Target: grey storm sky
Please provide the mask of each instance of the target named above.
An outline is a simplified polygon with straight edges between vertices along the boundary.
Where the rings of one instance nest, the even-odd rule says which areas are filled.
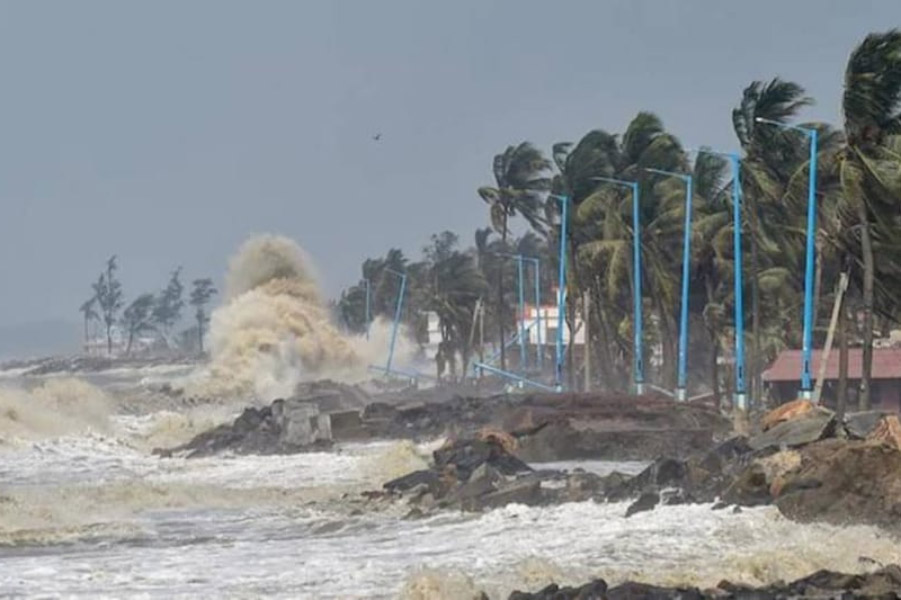
[[[453,1],[399,0],[365,1],[25,1],[0,3],[0,237],[1,325],[62,318],[78,322],[77,308],[109,254],[118,254],[128,297],[161,287],[172,267],[183,265],[187,279],[209,275],[221,280],[228,258],[244,238],[255,232],[278,232],[294,238],[313,255],[328,296],[358,279],[360,262],[395,245],[416,256],[431,233],[450,228],[469,244],[475,228],[486,224],[487,212],[474,189],[491,181],[491,157],[509,144],[528,139],[547,151],[554,141],[575,141],[593,127],[620,132],[639,109],[655,111],[687,146],[736,147],[729,114],[748,82],[778,75],[802,83],[818,103],[804,117],[840,123],[842,77],[849,51],[867,33],[901,25],[901,0],[727,2],[720,0]]]

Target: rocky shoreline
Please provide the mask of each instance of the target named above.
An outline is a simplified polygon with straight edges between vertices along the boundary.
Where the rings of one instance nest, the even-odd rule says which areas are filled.
[[[320,447],[325,440],[340,442],[391,439],[420,441],[466,437],[486,428],[508,432],[518,440],[517,456],[531,462],[590,459],[595,460],[651,460],[661,455],[686,457],[713,445],[716,440],[725,438],[732,427],[728,420],[705,406],[677,405],[664,398],[608,395],[504,394],[466,395],[442,390],[371,395],[358,387],[328,381],[301,385],[293,397],[277,400],[265,407],[248,407],[235,421],[204,433],[178,448],[159,449],[159,454],[183,454],[193,457],[225,452],[241,454],[272,454],[298,452]],[[323,429],[322,424],[306,425],[304,421],[323,413],[329,414],[328,432],[317,436],[314,430]],[[297,435],[300,430],[308,430],[306,437]]]
[[[669,600],[673,599],[690,600],[759,600],[806,599],[829,600],[835,599],[876,600],[885,600],[901,598],[901,568],[897,565],[887,565],[867,574],[846,574],[823,570],[789,583],[778,583],[763,587],[754,588],[724,581],[719,583],[716,588],[703,590],[696,588],[663,587],[629,581],[611,588],[603,579],[598,579],[578,587],[560,587],[554,584],[534,593],[516,591],[509,595],[508,600]]]
[[[411,402],[407,398],[373,398],[354,386],[323,382],[303,386],[302,393],[261,408],[249,407],[233,422],[202,433],[183,446],[155,451],[161,455],[207,456],[224,452],[240,454],[275,454],[320,450],[338,441],[382,439],[446,439],[445,445],[434,452],[431,466],[385,483],[383,489],[370,492],[367,498],[407,502],[413,517],[448,508],[479,511],[511,503],[538,505],[591,500],[601,502],[630,502],[627,517],[665,504],[708,503],[715,507],[775,505],[785,517],[801,522],[820,521],[836,524],[871,524],[895,531],[901,521],[901,427],[896,416],[875,412],[851,414],[840,420],[829,410],[798,400],[763,416],[750,435],[733,435],[729,421],[708,408],[652,397],[541,394],[474,397],[455,395],[446,400]],[[532,468],[531,464],[576,459],[613,461],[642,460],[652,463],[637,476],[615,473],[604,476],[577,470],[570,472]]]

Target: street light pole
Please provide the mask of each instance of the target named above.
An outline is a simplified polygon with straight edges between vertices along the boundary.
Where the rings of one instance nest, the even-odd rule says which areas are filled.
[[[593,177],[594,180],[630,187],[632,192],[633,242],[633,352],[634,356],[633,365],[633,375],[636,395],[642,395],[644,390],[643,343],[642,292],[641,248],[639,184],[635,182],[603,177]]]
[[[390,373],[392,364],[396,340],[403,303],[407,276],[406,274],[395,271],[387,267],[385,271],[401,278],[401,283],[396,304],[395,313],[391,339],[386,367],[386,372]]]
[[[564,361],[563,342],[563,329],[565,322],[566,250],[569,196],[550,194],[561,203],[561,226],[559,263],[558,298],[558,307],[556,340],[555,385],[556,391],[562,391],[563,387],[562,382]]]
[[[519,311],[520,333],[519,337],[520,353],[520,368],[524,373],[527,366],[527,360],[525,334],[526,330],[525,325],[525,311],[524,286],[523,259],[521,255],[516,254],[518,278],[518,295]]]
[[[772,125],[785,129],[789,129],[801,132],[808,136],[810,144],[806,244],[805,275],[802,350],[801,383],[800,397],[808,400],[812,398],[813,390],[811,364],[812,359],[813,301],[816,225],[816,185],[818,133],[816,129],[797,126],[759,117],[754,120],[759,123]]]
[[[692,198],[692,176],[687,174],[673,172],[655,169],[645,168],[646,171],[666,176],[680,178],[686,185],[686,196],[684,230],[681,296],[677,386],[675,396],[677,401],[682,402],[687,401],[687,366],[689,285],[691,253]]]

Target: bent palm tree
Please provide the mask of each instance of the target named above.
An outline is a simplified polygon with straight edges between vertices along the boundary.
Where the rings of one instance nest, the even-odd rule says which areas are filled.
[[[495,156],[493,162],[493,172],[496,185],[480,187],[477,192],[483,200],[489,204],[492,225],[501,235],[501,242],[506,247],[509,230],[508,225],[509,218],[519,214],[538,232],[544,231],[544,221],[541,209],[544,194],[550,189],[550,180],[545,176],[551,164],[538,149],[528,142],[524,142],[516,146],[510,146],[501,154]],[[506,342],[505,325],[503,269],[499,269],[497,280],[499,337],[501,349],[501,369],[506,370],[505,346]]]
[[[877,268],[875,257],[876,246],[883,242],[880,253],[893,251],[897,258],[897,245],[890,243],[897,231],[899,200],[901,196],[901,31],[894,29],[885,33],[868,35],[851,54],[846,71],[843,107],[847,145],[840,158],[839,170],[844,199],[853,206],[859,232],[860,258],[862,265],[863,330],[863,360],[860,387],[860,409],[870,408],[870,390],[873,354],[874,306],[874,286]],[[889,270],[896,261],[880,260]]]

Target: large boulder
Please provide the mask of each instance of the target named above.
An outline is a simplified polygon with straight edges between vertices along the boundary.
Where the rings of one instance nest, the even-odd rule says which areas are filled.
[[[835,416],[832,412],[822,408],[815,408],[789,420],[782,421],[763,432],[749,439],[749,445],[753,450],[758,451],[770,448],[779,449],[787,447],[796,447],[809,444],[830,436],[834,433],[836,424]]]
[[[865,411],[849,413],[844,417],[844,429],[850,439],[855,439],[862,440],[867,438],[877,426],[884,416],[891,414],[884,411],[870,410],[872,411]]]
[[[169,449],[156,449],[153,453],[165,456],[182,453],[188,458],[208,456],[225,452],[240,454],[289,454],[320,447],[331,443],[330,421],[327,415],[322,415],[314,404],[298,399],[278,399],[268,406],[260,408],[248,407],[232,423],[221,425],[198,435],[185,444]]]
[[[781,512],[789,518],[799,521],[823,521],[841,525],[852,523],[874,524],[897,530],[901,519],[901,451],[885,444],[830,439],[801,448],[801,466],[786,479],[774,501]]]

